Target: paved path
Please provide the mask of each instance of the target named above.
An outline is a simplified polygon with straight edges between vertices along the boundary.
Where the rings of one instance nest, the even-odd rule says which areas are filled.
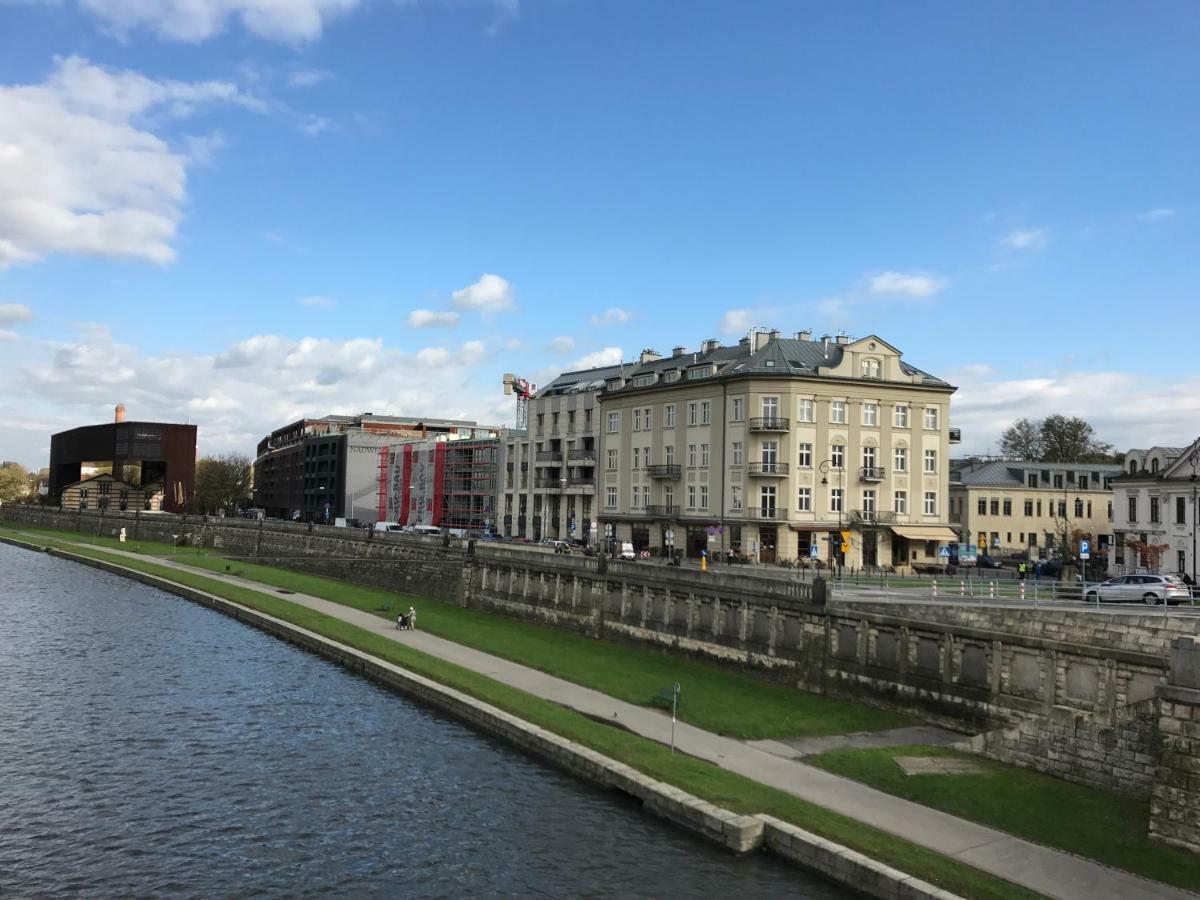
[[[757,748],[751,744],[678,723],[675,730],[675,744],[681,751],[928,848],[1048,896],[1076,900],[1152,900],[1156,898],[1192,898],[1196,895],[1042,846],[882,792],[859,783]],[[671,720],[662,712],[630,704],[541,672],[423,632],[397,631],[392,623],[375,615],[301,593],[288,593],[285,599],[350,623],[595,718],[609,720],[647,738],[666,744],[670,740]],[[146,555],[105,549],[109,552],[201,575],[279,598],[281,592],[260,583]]]

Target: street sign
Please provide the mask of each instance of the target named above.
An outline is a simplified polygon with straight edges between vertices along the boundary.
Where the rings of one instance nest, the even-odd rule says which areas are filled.
[[[992,539],[992,548],[1000,548],[1000,538],[997,536]]]
[[[813,542],[810,546],[810,557],[815,559],[819,557],[819,545]]]
[[[711,525],[707,527],[707,533],[709,537],[716,536],[717,532],[717,527]]]
[[[673,544],[674,540],[674,533],[672,529],[667,529],[664,534],[665,541],[669,544]]]
[[[605,533],[606,537],[612,537],[613,533],[613,525],[610,523],[605,523]]]
[[[938,552],[939,557],[947,559],[951,556],[949,546],[942,546]]]
[[[1086,560],[1090,559],[1090,540],[1086,539],[1081,539],[1079,543],[1079,556],[1081,560]]]
[[[985,536],[981,534],[978,539],[977,544],[979,550],[981,551],[986,550],[987,545]]]

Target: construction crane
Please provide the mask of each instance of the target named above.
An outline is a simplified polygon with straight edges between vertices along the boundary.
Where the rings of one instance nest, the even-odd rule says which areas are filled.
[[[518,377],[511,373],[505,373],[502,378],[502,382],[505,396],[515,394],[517,398],[516,419],[515,427],[519,430],[524,430],[528,428],[528,402],[536,387],[523,378]]]

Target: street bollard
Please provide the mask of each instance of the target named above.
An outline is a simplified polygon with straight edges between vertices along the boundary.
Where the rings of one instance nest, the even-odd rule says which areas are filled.
[[[965,580],[960,580],[960,596],[966,596],[966,584]]]
[[[933,578],[931,588],[932,592],[931,596],[936,599],[938,595],[938,588],[936,578]]]
[[[989,599],[995,599],[995,589],[996,585],[994,580],[989,583]]]
[[[1024,582],[1021,582],[1019,588],[1019,599],[1023,602],[1025,599],[1025,586]]]

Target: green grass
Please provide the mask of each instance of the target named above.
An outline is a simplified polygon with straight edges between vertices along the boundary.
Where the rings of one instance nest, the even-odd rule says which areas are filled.
[[[910,746],[865,750],[840,750],[806,758],[805,762],[898,796],[1049,846],[1094,859],[1150,878],[1192,890],[1200,889],[1200,856],[1152,843],[1148,837],[1149,804],[1070,783],[1032,771],[938,747]],[[971,759],[985,769],[983,774],[906,776],[894,761],[894,756],[954,756]]]
[[[913,724],[911,716],[801,691],[787,684],[775,683],[666,651],[627,646],[449,604],[245,561],[144,541],[122,543],[100,536],[95,544],[170,558],[174,561],[223,573],[227,572],[279,588],[319,597],[364,611],[393,616],[411,603],[417,605],[420,628],[433,634],[525,665],[633,704],[648,705],[654,695],[678,681],[681,685],[680,719],[705,730],[740,739],[784,738],[879,730]],[[21,528],[50,539],[92,540],[46,529]]]
[[[1034,893],[859,822],[693,758],[671,752],[660,744],[594,721],[574,711],[510,687],[365,630],[285,600],[145,561],[116,557],[97,548],[71,546],[70,552],[114,563],[225,598],[292,623],[452,687],[631,766],[648,775],[678,787],[722,807],[747,814],[766,813],[848,846],[870,857],[968,898],[1032,898]]]

